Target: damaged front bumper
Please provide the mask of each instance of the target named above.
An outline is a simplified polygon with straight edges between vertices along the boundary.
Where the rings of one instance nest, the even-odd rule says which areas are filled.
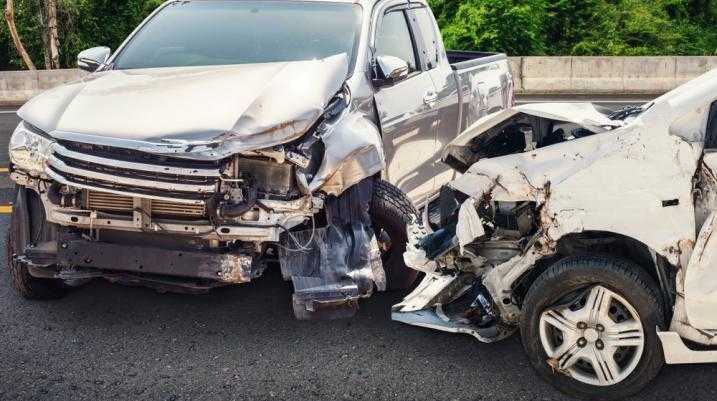
[[[354,170],[350,179],[332,187],[336,194],[308,190],[307,179],[321,171],[319,163],[282,146],[274,149],[248,152],[218,161],[186,159],[146,153],[137,150],[65,141],[54,143],[44,174],[34,176],[14,168],[10,176],[19,186],[23,198],[17,201],[16,213],[24,224],[37,221],[39,215],[54,228],[51,236],[43,241],[28,237],[25,252],[15,256],[34,276],[76,282],[98,277],[117,282],[146,285],[163,291],[202,292],[219,286],[249,282],[259,277],[272,262],[280,263],[286,280],[292,280],[295,289],[294,307],[297,317],[304,319],[345,317],[354,314],[359,299],[370,296],[376,288],[385,289],[385,280],[380,255],[368,214],[373,178],[357,174],[373,174],[377,166],[369,165],[359,171]],[[38,207],[32,210],[25,192],[32,192]],[[311,136],[310,144],[318,143],[318,137]]]

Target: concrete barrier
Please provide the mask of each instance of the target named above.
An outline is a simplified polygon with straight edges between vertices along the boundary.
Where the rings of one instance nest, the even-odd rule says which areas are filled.
[[[579,95],[659,95],[677,87],[683,83],[717,67],[717,57],[693,57],[666,56],[662,57],[532,57],[512,58],[510,63],[514,76],[519,77],[515,82],[519,94],[530,95],[570,94]]]
[[[664,93],[695,77],[717,67],[717,57],[691,57],[666,56],[662,57],[513,57],[509,59],[518,95],[658,95]],[[0,106],[12,106],[21,104],[36,94],[61,84],[81,78],[85,73],[76,69],[45,71],[0,71]]]
[[[33,96],[39,93],[57,86],[61,84],[79,79],[87,73],[77,69],[63,69],[61,70],[16,71],[0,71],[0,106],[16,106],[24,103]]]

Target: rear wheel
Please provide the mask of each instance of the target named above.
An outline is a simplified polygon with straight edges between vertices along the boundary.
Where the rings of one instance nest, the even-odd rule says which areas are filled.
[[[400,290],[410,288],[416,280],[418,272],[406,266],[403,259],[403,255],[406,249],[407,239],[407,225],[419,215],[412,203],[400,189],[383,180],[376,180],[370,210],[372,222],[381,251],[383,265],[386,272],[387,286],[388,290]]]
[[[45,239],[48,234],[48,224],[45,220],[44,209],[38,195],[34,191],[19,187],[11,216],[10,229],[7,236],[6,247],[7,266],[10,273],[13,286],[21,296],[27,299],[56,299],[65,295],[68,289],[61,280],[47,279],[33,277],[29,272],[27,266],[17,260],[16,256],[22,254],[27,245],[37,241]]]
[[[612,258],[587,256],[564,259],[549,268],[537,279],[526,296],[521,324],[522,341],[531,363],[540,375],[560,390],[570,395],[593,400],[616,400],[634,394],[650,382],[658,373],[664,363],[662,349],[655,328],[664,325],[664,317],[654,281],[641,268],[626,261]]]

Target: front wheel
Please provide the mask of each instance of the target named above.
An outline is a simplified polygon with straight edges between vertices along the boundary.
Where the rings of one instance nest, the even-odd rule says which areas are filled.
[[[418,272],[405,265],[403,258],[407,242],[407,226],[419,215],[412,203],[400,189],[383,180],[376,180],[370,208],[370,213],[373,227],[375,231],[381,252],[382,260],[387,280],[387,289],[392,290],[400,290],[410,288],[416,280]]]
[[[6,240],[6,253],[7,267],[9,271],[13,286],[20,295],[27,299],[38,299],[43,300],[60,298],[66,294],[68,289],[61,280],[32,277],[26,265],[17,260],[16,256],[23,253],[26,246],[35,241],[48,239],[51,234],[52,225],[46,221],[43,205],[37,193],[23,187],[18,187]]]
[[[636,393],[650,382],[659,372],[664,363],[664,359],[656,328],[664,325],[664,316],[654,280],[639,267],[627,261],[612,258],[587,256],[564,259],[547,269],[533,284],[525,299],[521,327],[522,342],[532,365],[541,376],[566,394],[592,400],[617,400]]]

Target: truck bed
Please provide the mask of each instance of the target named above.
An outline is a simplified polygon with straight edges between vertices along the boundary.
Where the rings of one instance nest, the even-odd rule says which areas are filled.
[[[457,83],[460,109],[459,114],[459,132],[461,132],[483,116],[511,107],[514,103],[514,88],[507,55],[500,53],[477,52],[467,51],[447,51],[447,55]]]
[[[471,51],[461,51],[450,50],[446,51],[449,62],[454,70],[458,70],[467,69],[497,61],[507,60],[506,54],[500,53],[481,52]]]

